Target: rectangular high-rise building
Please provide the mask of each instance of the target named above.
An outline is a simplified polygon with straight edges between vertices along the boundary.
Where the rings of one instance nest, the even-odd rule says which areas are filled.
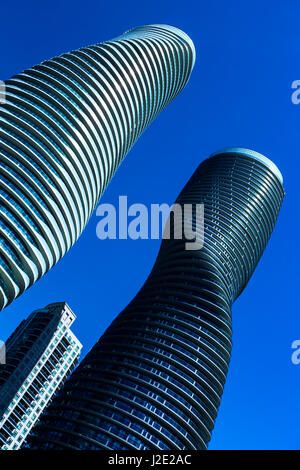
[[[16,450],[20,448],[34,425],[57,391],[64,383],[78,362],[82,346],[70,328],[76,317],[67,304],[63,302],[49,304],[44,308],[32,312],[28,318],[22,322],[8,339],[6,343],[6,355],[4,363],[0,364],[0,450]]]

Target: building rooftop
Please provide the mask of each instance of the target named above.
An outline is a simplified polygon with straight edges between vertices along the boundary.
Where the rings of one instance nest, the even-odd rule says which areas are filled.
[[[280,171],[276,165],[268,158],[258,152],[255,151],[250,149],[237,147],[233,147],[231,148],[226,148],[216,152],[211,155],[211,157],[216,155],[230,153],[230,154],[234,153],[252,158],[259,161],[269,168],[274,174],[278,179],[280,182],[282,186],[283,184],[283,177]]]

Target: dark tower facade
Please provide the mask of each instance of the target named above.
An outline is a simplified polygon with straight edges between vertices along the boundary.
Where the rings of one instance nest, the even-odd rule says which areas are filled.
[[[0,310],[22,293],[54,265],[77,240],[88,221],[101,195],[127,153],[144,130],[163,108],[167,106],[185,86],[190,76],[195,60],[195,50],[191,39],[183,32],[175,27],[164,25],[150,25],[133,29],[110,41],[86,47],[55,57],[25,71],[6,81],[5,85],[6,93],[5,100],[0,106]]]
[[[205,449],[210,438],[224,386],[231,353],[231,306],[246,286],[265,248],[274,227],[284,195],[282,177],[276,166],[266,157],[247,149],[229,149],[214,154],[200,165],[175,201],[183,207],[187,204],[204,204],[204,246],[199,250],[187,250],[184,239],[164,239],[153,269],[141,290],[129,305],[120,313],[70,378],[34,429],[28,445],[34,449]]]

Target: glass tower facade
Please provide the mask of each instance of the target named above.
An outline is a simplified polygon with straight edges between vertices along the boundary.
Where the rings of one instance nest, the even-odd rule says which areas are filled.
[[[143,287],[134,299],[116,318],[69,379],[45,413],[29,439],[29,447],[33,449],[120,449],[129,450],[164,449],[177,450],[205,449],[210,439],[221,398],[230,359],[231,347],[231,306],[246,286],[265,248],[277,218],[284,195],[282,177],[278,169],[269,159],[253,151],[239,148],[225,150],[214,154],[200,165],[182,191],[176,202],[184,208],[185,204],[204,204],[204,246],[198,250],[186,250],[185,239],[164,239],[153,269]],[[195,213],[191,221],[195,229]]]
[[[48,60],[5,81],[6,99],[0,105],[0,163],[1,167],[0,186],[0,310],[31,285],[53,266],[77,240],[89,219],[102,193],[125,156],[142,132],[164,107],[168,105],[185,86],[190,76],[195,60],[195,50],[192,42],[186,34],[178,29],[167,25],[151,25],[136,28],[110,41],[79,49]]]
[[[55,303],[35,311],[25,320],[19,326],[6,342],[6,355],[5,360],[0,366],[0,450],[18,450],[26,439],[29,433],[45,408],[74,369],[78,361],[82,346],[70,328],[76,317],[66,303]]]

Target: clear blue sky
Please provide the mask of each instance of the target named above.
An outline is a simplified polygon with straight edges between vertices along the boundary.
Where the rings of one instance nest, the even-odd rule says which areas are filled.
[[[210,449],[300,449],[299,430],[300,408],[300,367],[291,363],[291,341],[300,338],[299,299],[299,239],[300,137],[299,132],[300,106],[291,103],[291,83],[300,78],[300,5],[298,0],[254,0],[247,2],[225,0],[197,1],[168,0],[134,1],[66,0],[62,1],[18,1],[1,3],[1,46],[0,79],[5,79],[22,70],[58,54],[83,46],[110,39],[135,26],[152,23],[167,23],[181,28],[190,35],[196,45],[197,61],[188,86],[148,129],[126,158],[104,194],[101,202],[116,203],[119,195],[127,195],[129,203],[172,203],[200,162],[212,152],[227,146],[249,147],[270,157],[283,172],[286,197],[277,225],[262,259],[248,286],[233,308],[233,349],[231,365]],[[111,321],[136,293],[148,275],[157,254],[160,242],[147,240],[120,240],[100,241],[96,236],[96,224],[99,219],[94,215],[78,242],[50,272],[0,314],[0,339],[5,339],[24,317],[33,310],[55,301],[66,301],[78,316],[73,330],[84,344],[84,354],[88,351]]]

